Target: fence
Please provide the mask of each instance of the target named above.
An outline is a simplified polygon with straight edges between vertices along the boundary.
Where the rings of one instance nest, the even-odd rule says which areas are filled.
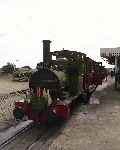
[[[12,119],[13,119],[13,115],[14,103],[16,100],[19,100],[25,97],[25,92],[29,90],[27,89],[19,91],[16,92],[13,92],[8,94],[2,95],[0,97],[0,122],[5,121]]]

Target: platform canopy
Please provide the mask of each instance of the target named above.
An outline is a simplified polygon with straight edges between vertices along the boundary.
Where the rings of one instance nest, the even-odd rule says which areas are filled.
[[[114,65],[115,63],[115,57],[119,57],[117,58],[120,59],[120,47],[116,47],[118,48],[100,48],[100,55],[101,57],[106,59],[107,60],[109,64]]]

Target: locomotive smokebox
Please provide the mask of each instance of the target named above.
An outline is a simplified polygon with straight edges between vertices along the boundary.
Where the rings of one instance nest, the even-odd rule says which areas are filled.
[[[49,40],[43,40],[43,62],[47,64],[49,64],[51,60],[50,49],[50,45],[51,41]]]

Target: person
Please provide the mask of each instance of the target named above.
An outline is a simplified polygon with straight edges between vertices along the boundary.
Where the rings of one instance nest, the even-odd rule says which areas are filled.
[[[105,81],[107,81],[108,73],[107,69],[105,72]]]
[[[112,79],[114,75],[114,71],[112,69],[111,73],[111,77]]]

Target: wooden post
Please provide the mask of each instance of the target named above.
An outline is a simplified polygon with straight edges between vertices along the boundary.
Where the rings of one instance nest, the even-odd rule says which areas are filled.
[[[118,58],[119,57],[115,56],[115,89],[119,88],[118,87],[118,77],[117,76],[118,70],[117,66],[118,68],[117,64],[118,62]]]

